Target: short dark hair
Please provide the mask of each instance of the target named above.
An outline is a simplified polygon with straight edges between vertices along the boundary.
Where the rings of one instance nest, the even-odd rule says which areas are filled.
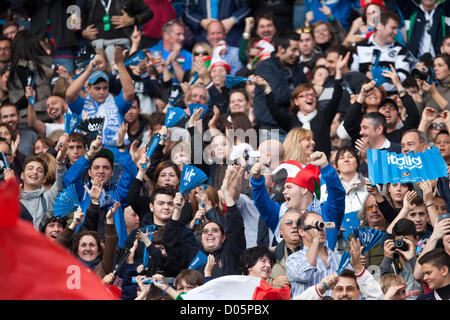
[[[36,162],[40,163],[43,167],[44,171],[44,176],[47,175],[48,170],[48,166],[46,162],[41,158],[33,155],[34,156],[29,156],[25,159],[23,167],[25,170],[26,165],[32,162]]]
[[[272,12],[270,11],[265,11],[257,16],[255,20],[255,27],[257,27],[260,20],[263,19],[269,20],[273,22],[275,25],[275,18]]]
[[[12,20],[10,21],[8,21],[3,24],[2,28],[2,32],[7,28],[11,26],[13,26],[17,28],[18,30],[19,28],[19,26],[16,21]]]
[[[275,261],[275,257],[273,253],[266,247],[261,245],[258,245],[251,248],[246,249],[241,255],[240,259],[241,261],[241,268],[244,275],[248,275],[249,273],[248,269],[254,266],[260,258],[266,256],[270,259],[271,265],[272,266],[274,265]]]
[[[336,53],[344,58],[347,53],[352,51],[351,49],[341,44],[336,44],[327,49],[325,53],[325,57],[330,53]],[[350,54],[348,63],[346,64],[349,66],[353,63],[352,54]]]
[[[75,235],[73,243],[72,251],[75,256],[78,257],[78,248],[82,237],[87,236],[92,236],[95,240],[98,247],[99,252],[99,256],[98,256],[101,260],[103,257],[103,248],[101,244],[101,240],[99,235],[98,232],[90,230],[83,230]]]
[[[278,52],[278,48],[280,45],[283,49],[287,49],[290,45],[290,41],[299,41],[300,37],[301,36],[297,33],[291,30],[287,31],[285,30],[281,30],[283,31],[277,32],[277,33],[274,40],[275,52]]]
[[[150,203],[154,204],[155,199],[158,194],[163,194],[175,197],[176,193],[175,188],[171,186],[163,187],[159,186],[155,188],[150,197]]]
[[[0,110],[5,107],[15,107],[17,114],[19,114],[19,109],[17,105],[13,103],[8,99],[4,101],[3,101],[0,106]]]
[[[346,153],[344,152],[348,152],[350,153],[355,157],[357,165],[357,168],[359,168],[360,164],[360,160],[357,152],[353,147],[349,146],[343,146],[345,147],[341,147],[337,152],[335,160],[336,162],[336,167],[338,168],[337,162],[338,164],[338,159]]]
[[[437,134],[435,138],[434,143],[435,143],[438,136],[442,134],[449,136],[450,136],[450,134],[448,130],[442,129],[444,130],[440,130]]]
[[[383,135],[386,135],[387,125],[385,116],[379,112],[371,112],[363,115],[363,119],[369,119],[373,127],[374,126],[376,128],[381,125],[383,128]]]
[[[354,272],[348,269],[344,269],[340,275],[339,274],[340,279],[341,277],[345,278],[349,278],[355,281],[358,290],[359,288],[358,283]]]
[[[81,134],[77,132],[73,132],[73,133],[69,135],[68,142],[80,142],[85,148],[87,145],[87,143],[85,138]]]
[[[391,11],[387,10],[382,10],[380,16],[380,24],[384,25],[385,26],[388,22],[391,19],[395,21],[399,24],[400,24],[400,19],[399,15]]]
[[[417,233],[416,228],[414,222],[410,220],[405,218],[400,218],[394,226],[392,230],[392,235],[395,239],[396,236],[406,236],[411,235],[415,238],[417,237]]]
[[[425,263],[429,263],[433,266],[439,269],[443,267],[444,266],[448,266],[446,267],[450,268],[450,257],[443,248],[436,248],[424,254],[418,261],[421,266]]]

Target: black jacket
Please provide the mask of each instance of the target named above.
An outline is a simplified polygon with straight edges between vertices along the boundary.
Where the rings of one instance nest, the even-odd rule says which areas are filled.
[[[261,61],[257,66],[255,70],[255,74],[265,79],[270,85],[274,94],[275,100],[279,108],[287,112],[290,104],[291,95],[294,88],[303,83],[307,83],[307,80],[298,61],[295,62],[292,67],[292,76],[288,78],[285,70],[282,66],[280,60],[276,57],[275,52],[272,52],[271,58]],[[254,108],[255,118],[261,128],[273,129],[279,128],[277,123],[269,112],[268,107],[265,100],[264,89],[256,85],[254,97]]]
[[[66,12],[67,8],[72,5],[76,5],[76,0],[29,0],[25,0],[23,6],[31,19],[31,30],[34,34],[43,39],[45,34],[47,31],[47,19],[50,21],[51,29],[55,39],[57,48],[73,47],[78,45],[77,35],[74,31],[67,28],[67,20],[69,16]]]
[[[147,4],[142,0],[112,0],[111,8],[114,6],[114,12],[121,12],[122,8],[129,16],[134,17],[134,24],[138,26],[143,24],[153,18],[153,13]],[[82,29],[84,29],[91,24],[94,12],[95,2],[98,0],[85,0],[82,12]],[[129,36],[132,34],[134,25],[124,28],[124,32]]]
[[[187,268],[195,257],[199,250],[203,251],[206,255],[213,254],[215,258],[216,264],[212,271],[212,278],[228,275],[237,275],[242,274],[240,267],[240,255],[246,248],[246,244],[243,219],[237,206],[233,205],[232,207],[227,207],[226,222],[226,240],[221,248],[213,252],[207,252],[202,248],[188,244],[184,241],[180,235],[183,230],[184,226],[177,221],[171,220],[167,223],[163,238],[163,243],[167,253],[175,261],[177,261],[177,267],[180,271]]]
[[[324,110],[319,110],[316,116],[310,121],[311,131],[313,132],[315,144],[315,151],[322,151],[329,157],[331,147],[330,132],[331,124],[338,110],[339,104],[342,94],[342,88],[341,81],[337,81],[336,80],[332,98]],[[302,127],[303,125],[300,121],[297,116],[291,113],[283,112],[274,102],[274,96],[271,92],[267,97],[267,100],[270,113],[280,127],[287,132],[295,127]]]

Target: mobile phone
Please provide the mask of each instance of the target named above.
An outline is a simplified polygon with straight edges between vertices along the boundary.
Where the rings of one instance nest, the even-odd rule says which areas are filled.
[[[438,217],[438,221],[440,221],[450,218],[450,213],[442,213],[444,214],[439,214]]]

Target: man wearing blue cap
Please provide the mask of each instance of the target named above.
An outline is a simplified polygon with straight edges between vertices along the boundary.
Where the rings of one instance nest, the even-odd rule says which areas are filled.
[[[100,58],[97,54],[88,65],[85,70],[69,87],[66,92],[66,99],[71,112],[81,115],[86,115],[89,117],[97,116],[105,118],[102,137],[102,143],[114,152],[114,156],[118,157],[117,142],[117,137],[120,126],[124,121],[124,116],[130,108],[134,99],[134,87],[130,76],[124,64],[124,59],[122,49],[116,45],[114,52],[114,60],[119,74],[122,90],[119,95],[115,97],[109,93],[109,87],[108,76],[102,71],[96,70],[96,66],[100,64]],[[88,94],[85,99],[79,95],[84,85]]]

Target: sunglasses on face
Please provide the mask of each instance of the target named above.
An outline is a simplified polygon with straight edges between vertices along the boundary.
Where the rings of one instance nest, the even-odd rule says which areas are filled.
[[[431,129],[445,129],[446,127],[447,126],[443,123],[432,123],[430,126]]]
[[[198,56],[201,55],[206,56],[210,54],[206,51],[201,51],[203,52],[194,52],[194,56]]]

